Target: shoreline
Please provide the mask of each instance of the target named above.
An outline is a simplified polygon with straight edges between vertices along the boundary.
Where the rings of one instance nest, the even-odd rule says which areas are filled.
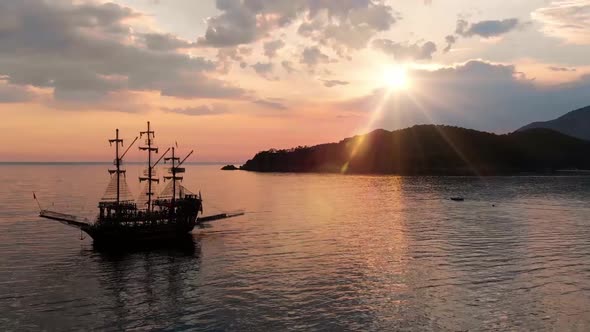
[[[417,174],[383,173],[346,172],[316,171],[265,171],[249,170],[241,168],[237,170],[248,172],[266,174],[314,174],[349,175],[353,176],[357,175],[374,176],[388,176],[411,177],[478,177],[482,178],[493,177],[590,177],[590,170],[557,170],[553,172],[531,172],[511,173],[479,174],[468,173],[470,174],[432,173]]]

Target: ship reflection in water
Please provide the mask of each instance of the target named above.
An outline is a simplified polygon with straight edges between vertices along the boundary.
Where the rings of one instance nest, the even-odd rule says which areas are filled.
[[[199,241],[188,233],[186,236],[179,237],[175,243],[170,242],[137,244],[124,247],[102,246],[94,244],[91,250],[85,251],[82,255],[95,262],[100,273],[97,279],[98,287],[102,296],[97,299],[99,308],[103,306],[102,312],[94,313],[99,317],[104,317],[99,329],[114,330],[126,330],[136,328],[145,329],[171,327],[176,326],[173,321],[181,317],[197,285],[192,283],[199,272],[201,261],[201,249]],[[54,327],[59,330],[59,325]]]
[[[175,246],[136,248],[113,251],[94,247],[90,237],[80,241],[80,231],[34,215],[31,190],[56,207],[86,218],[96,217],[96,205],[106,183],[104,165],[22,165],[0,166],[0,251],[0,326],[2,330],[200,330],[224,331],[347,330],[376,331],[590,331],[590,208],[590,177],[494,177],[490,178],[444,177],[351,176],[316,174],[265,174],[219,171],[220,166],[187,165],[186,187],[203,189],[206,214],[216,214],[215,206],[257,212],[238,218],[217,221],[207,228],[194,228],[191,237]],[[128,174],[140,174],[143,165],[128,164]],[[449,197],[465,197],[463,202],[450,201]]]
[[[146,252],[152,252],[164,254],[175,254],[181,256],[200,256],[196,249],[200,249],[197,242],[191,233],[179,235],[173,239],[159,241],[122,243],[110,244],[106,244],[99,242],[93,242],[92,247],[95,252],[112,258],[123,257],[132,254]]]

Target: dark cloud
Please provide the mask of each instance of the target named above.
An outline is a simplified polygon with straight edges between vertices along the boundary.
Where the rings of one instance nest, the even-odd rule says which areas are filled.
[[[191,48],[196,46],[196,44],[179,38],[176,36],[171,34],[151,33],[147,33],[142,35],[144,36],[146,47],[151,50],[162,51],[170,51],[174,50],[181,49]]]
[[[259,74],[266,74],[271,73],[273,68],[273,64],[271,63],[261,63],[259,62],[253,65],[252,64],[253,69]]]
[[[322,80],[322,81],[326,87],[330,88],[338,86],[348,85],[350,83],[346,81],[336,80]]]
[[[199,97],[220,98],[238,97],[246,93],[242,89],[218,80],[209,79],[204,73],[215,69],[215,64],[203,58],[176,52],[174,48],[185,45],[183,41],[170,35],[146,34],[135,35],[127,22],[142,16],[128,8],[113,4],[86,3],[77,5],[62,1],[24,0],[24,1],[0,1],[0,36],[0,75],[5,76],[8,83],[16,85],[27,85],[53,89],[55,98],[96,101],[112,92],[126,90],[159,91],[165,95],[193,98]],[[196,82],[204,79],[208,82]]]
[[[281,40],[275,40],[273,41],[265,42],[263,46],[264,48],[264,53],[267,57],[272,58],[276,55],[277,51],[281,49],[285,46],[285,43]]]
[[[430,41],[426,42],[421,45],[417,43],[413,44],[407,44],[397,43],[388,39],[378,39],[373,41],[373,47],[380,50],[386,54],[393,56],[398,61],[408,61],[431,60],[433,55],[437,50],[436,44]]]
[[[272,63],[263,63],[259,62],[251,66],[257,74],[267,79],[271,80],[275,79],[272,77],[273,69],[274,67]]]
[[[208,22],[208,27],[206,31],[205,36],[199,39],[199,43],[203,45],[215,47],[228,47],[251,43],[261,37],[264,33],[264,28],[258,25],[256,18],[256,13],[252,11],[239,1],[231,1],[217,0],[217,8],[222,11],[221,15],[210,18]]]
[[[388,30],[396,21],[391,7],[382,3],[371,0],[349,0],[337,1],[315,0],[217,0],[216,4],[221,13],[209,19],[207,29],[204,36],[199,39],[199,44],[214,47],[225,47],[251,43],[267,36],[274,29],[285,27],[301,18],[307,20],[298,28],[301,34],[337,48],[360,48],[366,46],[367,42],[376,32]]]
[[[244,47],[231,47],[229,48],[222,48],[218,49],[217,60],[217,66],[218,70],[222,73],[228,73],[231,69],[234,62],[240,63],[240,68],[245,68],[246,65],[242,66],[245,62],[244,60],[245,56],[250,55],[251,49]]]
[[[452,48],[452,47],[457,41],[457,37],[456,37],[453,35],[448,35],[445,37],[445,41],[447,44],[443,51],[444,53],[448,53]]]
[[[326,54],[322,53],[320,49],[316,46],[312,47],[307,47],[303,50],[302,55],[300,62],[306,65],[311,68],[323,63],[327,63],[331,60]]]
[[[226,105],[217,104],[213,105],[203,105],[194,107],[180,108],[161,108],[162,111],[169,113],[173,113],[194,116],[209,116],[226,114],[231,112],[229,108]]]
[[[561,67],[551,66],[547,68],[550,69],[548,70],[559,72],[575,72],[578,70],[575,68]]]
[[[375,4],[364,6],[370,2],[360,5],[364,1],[356,1],[359,6],[351,6],[351,11],[341,13],[341,17],[339,21],[327,20],[323,17],[319,16],[308,22],[304,22],[299,29],[299,33],[304,36],[309,37],[321,44],[327,45],[332,48],[343,58],[347,50],[358,50],[366,47],[368,43],[376,33],[389,30],[396,21],[392,13],[391,7],[383,4]]]
[[[529,122],[555,118],[567,112],[590,104],[590,76],[586,76],[576,82],[554,86],[536,85],[533,79],[527,79],[512,66],[476,61],[471,61],[460,66],[443,68],[434,71],[414,70],[408,74],[416,88],[415,93],[411,90],[406,93],[392,94],[386,89],[375,90],[372,94],[338,104],[339,109],[360,112],[380,112],[381,118],[375,123],[375,127],[384,127],[390,129],[404,127],[422,123],[431,123],[455,125],[482,130],[506,132],[516,129]]]
[[[288,107],[283,104],[282,99],[274,98],[270,98],[272,99],[260,99],[253,101],[253,103],[259,106],[266,108],[277,110],[288,110]]]
[[[496,37],[507,33],[515,29],[519,26],[519,20],[515,18],[509,18],[511,19],[497,20],[488,20],[470,24],[470,23],[462,19],[458,19],[455,33],[461,36],[466,37],[478,36],[486,38]]]

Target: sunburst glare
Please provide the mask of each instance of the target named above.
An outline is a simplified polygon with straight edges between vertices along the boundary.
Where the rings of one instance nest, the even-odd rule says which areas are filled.
[[[394,90],[407,90],[410,86],[410,81],[408,75],[407,69],[405,67],[396,65],[392,65],[385,68],[383,72],[383,82],[389,89]]]

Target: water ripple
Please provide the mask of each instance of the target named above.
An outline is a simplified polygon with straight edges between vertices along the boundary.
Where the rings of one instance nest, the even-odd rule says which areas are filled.
[[[94,206],[108,180],[102,165],[66,166],[31,166],[1,166],[0,209],[0,323],[2,330],[287,330],[466,331],[530,330],[541,331],[590,330],[590,221],[585,204],[590,198],[590,178],[543,177],[451,178],[375,176],[360,176],[230,173],[217,171],[216,167],[188,166],[187,187],[202,190],[210,201],[229,210],[269,211],[224,221],[195,230],[189,247],[119,253],[95,252],[89,239],[79,241],[79,233],[59,224],[38,219],[30,195],[34,190],[43,203],[91,218],[95,213]],[[448,197],[460,195],[468,198],[462,203],[448,201]],[[128,174],[140,171],[129,166]]]

